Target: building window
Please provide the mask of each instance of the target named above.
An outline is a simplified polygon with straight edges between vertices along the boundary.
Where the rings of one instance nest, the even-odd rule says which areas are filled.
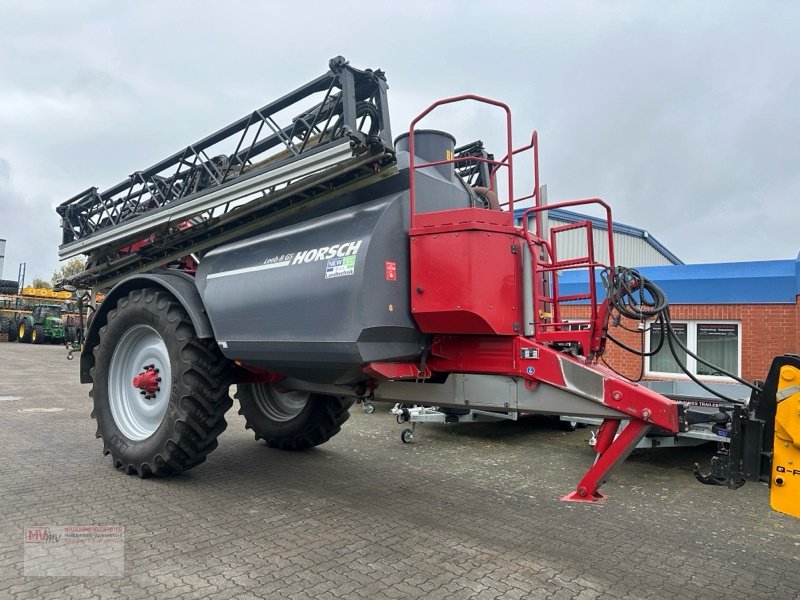
[[[740,324],[736,322],[698,321],[673,321],[672,325],[678,339],[695,354],[701,358],[735,375],[740,376],[741,354]],[[669,347],[666,339],[659,352],[646,360],[646,369],[648,374],[659,375],[684,375]],[[690,356],[674,343],[675,350],[679,360],[694,376],[725,377],[722,373],[702,363]],[[656,325],[648,331],[647,342],[649,351],[656,350],[662,334]]]
[[[565,324],[561,326],[563,331],[582,331],[591,329],[589,323],[583,322],[577,322],[573,319],[564,319]]]

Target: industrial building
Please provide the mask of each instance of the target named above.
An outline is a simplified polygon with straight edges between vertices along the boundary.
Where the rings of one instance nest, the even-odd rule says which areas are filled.
[[[617,264],[624,265],[680,265],[685,264],[681,260],[647,231],[630,225],[614,222],[613,231],[614,252]],[[547,231],[552,228],[588,221],[592,228],[595,257],[600,263],[608,264],[607,220],[562,209],[547,210],[544,220],[544,230]],[[584,229],[573,229],[558,232],[558,245],[559,259],[570,259],[585,255],[586,251],[586,235]],[[525,209],[517,209],[517,218],[521,217]]]

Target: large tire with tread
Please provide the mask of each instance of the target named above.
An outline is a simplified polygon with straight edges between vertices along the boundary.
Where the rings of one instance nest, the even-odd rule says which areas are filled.
[[[8,341],[11,342],[17,341],[18,330],[17,332],[18,323],[16,318],[10,318],[7,327],[8,337]]]
[[[43,325],[34,325],[33,330],[31,334],[30,342],[34,344],[41,344],[45,343],[46,339]]]
[[[343,423],[349,418],[349,409],[353,403],[353,399],[319,394],[281,391],[272,384],[264,383],[238,384],[236,396],[240,404],[239,414],[245,416],[246,428],[254,431],[256,440],[264,439],[268,447],[294,451],[304,450],[324,443],[339,432]]]
[[[10,280],[0,279],[0,294],[17,294],[18,290],[18,282],[15,280]]]
[[[90,393],[94,406],[92,414],[98,425],[96,436],[103,439],[103,454],[112,456],[114,466],[139,477],[172,475],[187,470],[205,461],[207,455],[217,447],[217,438],[227,426],[224,416],[232,404],[229,392],[232,371],[229,361],[223,357],[214,340],[199,340],[183,306],[170,294],[155,287],[133,291],[119,300],[115,308],[109,311],[106,324],[99,329],[99,341],[93,350],[96,365],[90,370],[94,384]],[[145,400],[140,389],[134,388],[131,377],[140,369],[153,370],[168,380],[159,382],[153,397]]]
[[[4,315],[0,317],[0,334],[5,333],[10,333],[10,328],[14,322],[8,317]]]
[[[27,325],[27,321],[23,319],[18,322],[17,328],[17,338],[18,342],[23,343],[30,343],[32,334],[32,328]]]

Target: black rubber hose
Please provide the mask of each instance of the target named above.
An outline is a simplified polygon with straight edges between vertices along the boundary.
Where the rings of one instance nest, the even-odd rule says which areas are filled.
[[[703,389],[723,400],[735,404],[740,404],[744,405],[747,401],[731,398],[709,387],[692,374],[688,369],[681,361],[673,345],[673,337],[680,345],[680,340],[675,335],[668,335],[667,338],[670,350],[676,362],[681,369],[689,378]]]
[[[647,352],[636,350],[607,334],[610,340],[629,352],[643,357],[656,355],[662,348],[666,337],[671,354],[682,371],[703,389],[726,401],[742,405],[744,401],[730,398],[706,385],[690,372],[679,356],[675,348],[676,343],[685,353],[702,364],[756,391],[761,390],[747,381],[700,357],[688,349],[679,338],[671,322],[669,306],[666,296],[661,289],[634,269],[620,267],[604,269],[601,273],[601,279],[605,288],[609,304],[623,316],[633,320],[657,319],[661,334],[658,346],[655,350]]]
[[[661,332],[660,338],[656,349],[648,352],[641,350],[637,350],[623,343],[607,333],[607,337],[613,342],[627,351],[636,355],[643,357],[649,357],[653,356],[659,352],[663,346],[665,335],[665,329],[663,321],[663,317],[659,314],[657,322],[660,324]]]
[[[666,321],[668,329],[671,332],[680,348],[684,350],[687,354],[699,362],[709,367],[722,374],[731,378],[755,391],[760,392],[760,388],[720,367],[700,357],[688,349],[680,340],[674,332],[670,317],[669,308],[664,313],[664,317]]]

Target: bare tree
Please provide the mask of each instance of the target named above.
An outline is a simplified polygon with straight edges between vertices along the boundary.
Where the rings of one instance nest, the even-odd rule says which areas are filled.
[[[83,259],[79,258],[72,258],[62,265],[58,270],[54,271],[51,280],[53,285],[55,285],[61,280],[72,276],[82,272],[85,268],[85,263]]]
[[[31,287],[35,288],[46,289],[53,289],[51,283],[46,280],[39,277],[34,277],[31,283]]]

